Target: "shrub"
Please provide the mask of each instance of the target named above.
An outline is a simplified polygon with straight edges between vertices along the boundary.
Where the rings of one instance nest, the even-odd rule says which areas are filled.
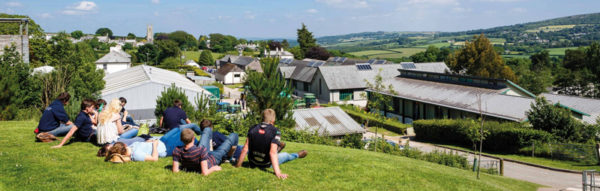
[[[365,144],[362,140],[362,134],[351,134],[345,136],[341,139],[341,143],[340,146],[345,147],[360,149],[362,149],[363,148]]]
[[[175,86],[175,84],[173,84],[167,89],[165,89],[157,99],[156,102],[156,108],[154,112],[155,116],[159,119],[163,114],[163,113],[168,107],[172,107],[175,100],[178,99],[182,101],[182,108],[186,113],[186,114],[190,115],[194,113],[194,109],[192,105],[189,101],[186,95],[184,90]]]
[[[510,122],[502,123],[492,121],[484,123],[485,140],[482,147],[489,151],[517,152],[519,149],[529,145],[534,141],[547,142],[553,140],[553,136],[549,133],[523,126],[522,124]],[[467,146],[471,146],[479,141],[478,135],[475,136],[469,133],[479,131],[479,124],[472,120],[453,120],[446,119],[442,120],[419,120],[412,123],[416,134],[416,138],[420,140],[449,144]]]
[[[394,132],[400,134],[405,134],[407,128],[411,125],[404,124],[394,119],[390,118],[386,118],[382,121],[375,116],[380,114],[371,113],[367,113],[365,110],[361,110],[357,107],[350,105],[340,105],[339,107],[341,108],[350,116],[356,121],[361,124],[366,124],[367,120],[369,121],[369,126],[378,126],[383,128],[389,131]]]

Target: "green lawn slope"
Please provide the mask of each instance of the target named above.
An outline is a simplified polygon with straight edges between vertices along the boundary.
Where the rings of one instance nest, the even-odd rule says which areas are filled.
[[[58,143],[36,143],[32,132],[37,122],[0,122],[0,190],[173,190],[177,189],[188,190],[362,190],[535,190],[539,185],[498,176],[483,174],[481,180],[475,179],[476,175],[472,172],[407,158],[360,150],[309,144],[289,143],[284,151],[292,152],[307,148],[309,156],[282,165],[283,172],[289,174],[289,179],[279,180],[273,175],[271,169],[264,170],[245,168],[234,168],[229,164],[223,164],[223,170],[205,177],[197,173],[185,172],[174,174],[170,171],[171,158],[163,158],[156,162],[133,162],[125,164],[113,164],[104,162],[101,158],[94,157],[98,148],[88,143],[74,143],[59,149],[51,149],[50,146]]]

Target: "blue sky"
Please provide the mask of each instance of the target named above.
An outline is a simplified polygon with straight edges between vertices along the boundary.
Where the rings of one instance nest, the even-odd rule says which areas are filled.
[[[594,0],[101,0],[74,1],[70,0],[0,0],[0,12],[15,14],[29,15],[48,32],[81,30],[85,33],[94,33],[99,27],[109,27],[116,35],[124,35],[131,31],[138,36],[145,36],[146,24],[153,24],[155,32],[171,32],[177,30],[183,30],[196,36],[202,34],[217,33],[230,34],[238,37],[253,38],[295,38],[297,29],[304,22],[315,36],[321,36],[371,31],[458,31],[493,27],[547,19],[578,14],[600,12],[600,0]]]

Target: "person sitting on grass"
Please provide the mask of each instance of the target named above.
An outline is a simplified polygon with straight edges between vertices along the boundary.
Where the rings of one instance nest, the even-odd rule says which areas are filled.
[[[121,118],[119,112],[121,109],[121,105],[119,100],[115,98],[110,103],[99,115],[99,120],[97,130],[97,143],[100,145],[117,142],[120,139],[129,139],[134,137],[137,135],[138,131],[137,127],[133,127],[129,129],[124,129],[121,123]]]
[[[224,143],[228,138],[228,137],[221,133],[213,130],[212,135],[210,146],[211,144],[211,146],[209,150],[214,150],[211,148],[219,148],[223,142]],[[243,146],[244,145],[232,145],[232,146],[231,150],[226,154],[228,155],[223,156],[223,161],[235,161],[235,159],[239,158],[239,155]],[[201,130],[203,130],[206,128],[212,128],[213,125],[211,121],[206,119],[204,119],[200,122]]]
[[[37,140],[44,142],[50,142],[56,140],[56,136],[62,136],[68,133],[73,125],[68,116],[63,106],[67,105],[71,97],[69,93],[63,92],[45,109],[40,119],[38,126],[34,131],[36,135]]]
[[[182,108],[182,106],[183,102],[181,100],[177,99],[173,101],[173,106],[168,108],[163,112],[163,117],[162,115],[159,122],[159,126],[164,128],[168,131],[175,128],[183,126],[183,127],[195,129],[199,129],[199,126],[197,124],[191,123],[185,112]]]
[[[212,136],[212,128],[205,128],[202,133],[202,136],[200,141],[200,145],[195,145],[194,142],[195,132],[187,128],[182,130],[181,135],[181,141],[186,145],[177,147],[173,152],[173,163],[172,170],[175,174],[180,171],[180,167],[187,170],[200,171],[202,175],[207,176],[213,172],[222,170],[221,169],[220,165],[224,156],[226,155],[233,145],[237,145],[238,137],[236,133],[231,133],[227,139],[214,151],[209,151],[210,143]]]
[[[243,147],[239,158],[235,167],[240,167],[242,164],[246,155],[249,154],[249,163],[251,167],[267,168],[271,166],[273,167],[274,173],[278,178],[284,179],[288,177],[287,173],[282,175],[279,165],[293,160],[297,158],[304,158],[307,154],[307,150],[301,150],[300,152],[291,154],[284,152],[278,154],[281,133],[274,125],[276,117],[275,111],[271,109],[267,109],[263,111],[263,122],[252,127],[248,132],[246,142]]]
[[[125,106],[127,103],[127,99],[123,97],[120,97],[119,99],[121,103],[122,109],[121,108],[120,113],[122,120],[122,124],[125,125],[130,125],[139,127],[139,125],[135,123],[133,119],[129,114],[127,110],[126,111]]]
[[[95,104],[94,100],[87,99],[82,101],[80,106],[81,110],[77,116],[73,125],[70,130],[67,134],[63,139],[60,144],[52,147],[53,148],[59,148],[63,146],[66,142],[68,140],[75,134],[75,141],[89,142],[96,141],[96,130],[91,127],[96,123],[96,116],[97,114],[94,108]]]

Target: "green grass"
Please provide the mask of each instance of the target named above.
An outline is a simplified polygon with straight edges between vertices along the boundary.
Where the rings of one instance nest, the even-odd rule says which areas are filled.
[[[88,143],[74,143],[59,149],[51,149],[50,146],[58,143],[36,143],[32,132],[37,122],[2,121],[0,127],[3,131],[0,136],[0,190],[7,190],[213,190],[383,190],[536,190],[539,185],[498,176],[483,174],[481,179],[477,181],[475,173],[469,171],[402,157],[360,150],[310,144],[288,143],[285,151],[297,151],[305,148],[310,152],[306,158],[293,161],[282,165],[283,172],[289,174],[289,179],[279,181],[272,173],[271,169],[264,170],[245,168],[234,168],[228,164],[223,164],[223,170],[206,177],[194,172],[182,172],[174,174],[168,169],[173,160],[164,157],[157,162],[133,162],[125,164],[110,164],[94,156],[98,148]]]
[[[425,48],[394,48],[396,49],[382,50],[368,50],[356,52],[350,52],[350,54],[361,57],[362,56],[366,56],[370,59],[374,59],[375,58],[379,59],[392,58],[397,58],[408,57],[416,53],[420,52],[425,51]]]
[[[563,56],[565,55],[565,51],[569,49],[576,49],[579,47],[566,47],[562,48],[550,48],[545,50],[549,51],[549,55],[552,56]]]
[[[526,32],[535,33],[542,31],[545,32],[553,32],[562,30],[567,29],[573,28],[577,25],[549,25],[551,26],[547,26],[539,27],[535,29],[526,30]]]
[[[585,165],[572,161],[570,161],[552,160],[553,159],[534,157],[521,155],[511,154],[489,153],[484,153],[492,156],[520,161],[530,163],[551,167],[563,169],[583,171],[581,170],[595,170],[600,171],[600,166],[596,165]],[[472,151],[472,149],[458,146],[451,145],[447,145],[437,144],[444,146],[461,150],[465,150]]]
[[[183,51],[183,56],[184,54],[185,58],[186,61],[191,59],[195,61],[196,62],[198,62],[199,57],[201,52],[201,50],[197,51]],[[212,55],[214,59],[218,59],[224,56],[224,54],[220,53],[214,53],[213,51]],[[237,54],[238,53],[234,54],[237,55]]]
[[[377,134],[381,134],[387,136],[402,136],[402,135],[388,130],[383,128],[377,128]],[[374,129],[377,127],[368,127],[367,130],[369,132],[375,133],[376,130]]]
[[[439,42],[437,43],[433,43],[422,45],[417,46],[415,47],[422,48],[428,48],[430,46],[434,46],[438,48],[444,47],[448,47],[452,45],[451,44],[447,42]]]

